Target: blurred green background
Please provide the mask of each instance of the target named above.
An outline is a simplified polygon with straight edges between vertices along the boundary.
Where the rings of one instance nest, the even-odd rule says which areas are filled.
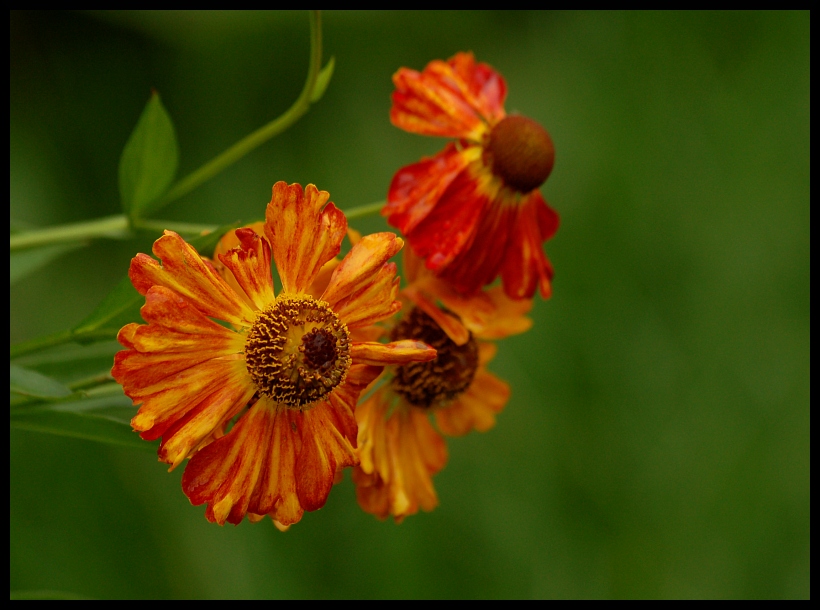
[[[170,475],[151,453],[12,429],[10,433],[10,589],[53,590],[100,598],[227,597],[732,597],[806,598],[810,596],[810,297],[810,50],[809,13],[324,13],[325,57],[336,56],[336,72],[324,98],[294,127],[157,215],[201,224],[260,219],[274,181],[316,183],[343,209],[383,199],[395,169],[441,149],[445,141],[403,133],[388,120],[392,72],[469,49],[503,73],[509,86],[507,109],[533,117],[550,131],[557,148],[557,166],[542,191],[563,220],[547,251],[556,268],[553,299],[535,303],[533,331],[503,342],[492,370],[510,382],[514,395],[492,431],[449,441],[450,463],[435,480],[442,505],[401,523],[381,522],[359,510],[349,477],[333,491],[326,506],[283,534],[267,522],[221,528],[208,522],[180,491],[181,468]],[[10,13],[10,218],[13,226],[44,226],[119,213],[118,157],[154,87],[175,122],[181,149],[181,177],[290,106],[302,87],[309,55],[307,13]],[[150,249],[151,239],[96,241],[11,286],[11,343],[67,328],[87,314],[125,273],[132,255]],[[356,226],[369,232],[387,226],[375,217]]]

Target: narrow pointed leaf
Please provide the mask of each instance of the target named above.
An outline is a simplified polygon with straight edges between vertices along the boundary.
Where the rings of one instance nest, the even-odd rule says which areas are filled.
[[[149,212],[158,210],[158,200],[168,189],[176,173],[179,155],[177,140],[174,127],[170,117],[160,100],[159,94],[154,91],[124,149],[119,163],[119,186],[122,204],[125,214],[132,218],[145,217]]]
[[[71,391],[66,386],[59,382],[38,372],[23,368],[18,365],[10,364],[10,392],[17,394],[52,399],[62,398],[70,395]]]
[[[51,245],[21,250],[14,250],[10,252],[10,285],[43,267],[56,258],[69,252],[85,245],[82,241],[72,243]]]
[[[331,57],[327,64],[322,68],[318,74],[311,94],[310,101],[312,103],[318,102],[323,96],[332,77],[335,66],[335,57]]]

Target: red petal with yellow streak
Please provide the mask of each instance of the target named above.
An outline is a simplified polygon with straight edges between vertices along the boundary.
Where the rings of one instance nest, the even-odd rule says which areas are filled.
[[[477,147],[461,150],[451,143],[443,151],[432,157],[399,169],[393,178],[388,192],[386,205],[382,210],[382,215],[387,216],[390,224],[408,235],[430,212],[459,173],[464,170],[475,154]]]
[[[353,465],[359,463],[355,451],[356,436],[355,438],[356,424],[353,415],[348,408],[341,408],[326,401],[304,413],[302,436],[302,450],[298,458],[295,471],[297,484],[297,494],[302,507],[309,512],[323,507],[331,490],[337,469]]]
[[[162,286],[172,290],[190,302],[206,316],[223,320],[239,325],[250,323],[255,315],[239,295],[232,290],[214,269],[200,257],[196,250],[175,233],[166,230],[164,235],[155,241],[152,249],[155,255],[162,260],[162,264],[145,254],[139,254],[132,259],[129,276],[134,286],[140,294],[145,295],[152,286]]]
[[[537,189],[529,195],[527,201],[521,203],[515,230],[509,237],[501,271],[505,292],[512,299],[532,298],[537,286],[543,298],[548,298],[551,294],[551,282],[553,275],[553,269],[543,250],[543,243],[553,235],[557,229],[559,223],[558,214],[547,205],[540,193]]]
[[[295,523],[300,520],[303,511],[296,494],[295,465],[301,442],[297,431],[303,417],[302,413],[285,409],[278,410],[276,405],[263,398],[244,414],[228,434],[212,443],[194,455],[186,467],[182,480],[183,490],[194,505],[207,503],[206,518],[221,525],[227,522],[238,524],[248,512],[255,514],[269,514],[283,524]]]
[[[407,237],[415,253],[426,260],[427,268],[439,273],[464,251],[474,244],[476,235],[481,236],[474,248],[485,252],[499,249],[494,234],[476,230],[485,222],[488,215],[490,200],[470,170],[466,169],[459,174],[446,190],[433,210],[411,231],[407,233]]]
[[[310,184],[303,190],[299,184],[288,185],[280,180],[273,187],[271,200],[266,209],[265,231],[272,248],[277,269],[283,285],[283,292],[294,293],[306,292],[323,265],[338,254],[347,229],[347,222],[343,213],[332,203],[327,203],[330,195]]]
[[[396,264],[391,262],[384,265],[370,281],[356,292],[333,304],[333,308],[341,320],[346,323],[350,330],[354,330],[388,318],[401,309],[401,302],[397,300],[400,281],[396,274]]]
[[[275,299],[271,270],[271,250],[268,241],[249,228],[236,229],[235,234],[240,243],[237,247],[230,249],[227,253],[219,254],[219,259],[232,274],[238,284],[257,310],[262,310]]]
[[[416,287],[411,285],[406,288],[402,294],[437,323],[440,329],[457,345],[464,345],[470,340],[470,332],[458,318],[444,311],[430,298]]]
[[[403,340],[385,344],[374,342],[352,343],[350,349],[350,355],[354,363],[377,365],[400,365],[412,362],[426,362],[435,359],[437,351],[423,342],[411,340]]]
[[[507,384],[485,370],[480,368],[469,388],[450,405],[435,411],[436,424],[441,432],[450,436],[462,436],[473,430],[482,432],[487,431],[495,425],[495,417],[504,407],[509,399],[510,391]]]

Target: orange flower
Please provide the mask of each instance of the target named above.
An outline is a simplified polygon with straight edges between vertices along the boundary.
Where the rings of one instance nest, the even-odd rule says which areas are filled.
[[[505,80],[487,64],[476,63],[472,53],[459,53],[447,61],[431,61],[421,73],[404,67],[395,74],[391,122],[399,128],[419,134],[457,138],[439,154],[400,169],[392,180],[383,214],[405,234],[414,252],[426,261],[426,266],[462,293],[472,295],[501,275],[506,294],[513,299],[532,298],[537,286],[544,299],[550,297],[553,269],[541,246],[556,233],[559,222],[557,213],[548,206],[538,190],[552,170],[555,150],[549,134],[537,123],[520,115],[506,115],[503,104],[506,94]]]
[[[364,237],[339,264],[333,263],[348,225],[344,215],[317,187],[277,182],[267,209],[263,237],[250,228],[235,230],[235,248],[222,247],[217,258],[230,283],[177,234],[169,231],[154,243],[153,252],[162,262],[141,253],[132,260],[129,275],[135,288],[147,298],[141,313],[148,325],[128,324],[118,333],[118,341],[128,349],[117,354],[112,374],[140,409],[130,423],[147,440],[163,438],[157,455],[173,469],[190,456],[182,480],[183,490],[195,506],[207,502],[206,516],[211,522],[239,524],[246,514],[254,521],[267,514],[284,527],[299,521],[304,511],[323,507],[338,469],[358,463],[355,451],[357,428],[353,412],[360,393],[387,365],[430,359],[435,353],[426,345],[410,340],[384,344],[357,340],[356,332],[398,311],[396,265],[386,261],[402,247],[402,240],[387,232]],[[320,297],[310,295],[311,287],[329,262],[334,268]],[[275,296],[271,270],[271,254],[283,286],[282,292]]]
[[[532,300],[510,300],[499,287],[470,297],[461,297],[440,280],[421,270],[419,260],[405,250],[405,273],[412,282],[401,294],[414,306],[402,315],[390,332],[391,339],[403,340],[409,337],[424,341],[437,350],[438,358],[429,362],[417,362],[389,367],[381,377],[382,385],[356,409],[360,463],[352,472],[359,504],[366,511],[383,519],[391,514],[397,522],[421,509],[430,511],[439,503],[431,477],[443,468],[447,460],[445,439],[432,427],[429,416],[432,412],[439,431],[450,436],[461,436],[473,430],[486,431],[495,426],[495,416],[504,408],[509,396],[509,386],[485,369],[496,352],[496,345],[488,340],[526,331],[532,323],[525,315],[531,308]]]

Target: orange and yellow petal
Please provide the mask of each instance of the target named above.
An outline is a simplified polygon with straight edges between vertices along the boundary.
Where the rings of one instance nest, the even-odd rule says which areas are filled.
[[[425,135],[472,139],[478,142],[487,129],[487,123],[495,123],[504,117],[503,103],[506,92],[506,86],[501,76],[485,64],[475,64],[472,54],[460,53],[447,62],[436,60],[429,63],[422,72],[404,68],[400,69],[393,77],[395,88],[392,98],[391,119],[394,125],[404,130]]]
[[[296,493],[295,466],[301,446],[301,435],[298,430],[304,415],[300,412],[282,409],[264,398],[255,403],[239,420],[230,432],[195,454],[187,465],[182,480],[183,490],[193,505],[207,503],[206,518],[221,525],[227,522],[239,524],[247,513],[258,515],[269,514],[281,523],[290,524],[300,521],[303,511]]]
[[[415,514],[420,508],[426,511],[432,510],[439,503],[431,477],[443,468],[447,460],[447,450],[443,439],[433,428],[425,412],[401,404],[388,416],[390,404],[388,389],[375,392],[372,398],[357,409],[361,465],[354,469],[353,479],[356,486],[357,498],[363,510],[383,519],[391,515],[398,521],[409,515]]]
[[[443,151],[432,157],[424,159],[420,162],[403,167],[396,173],[391,182],[387,197],[387,202],[381,214],[386,216],[390,224],[398,228],[405,234],[413,230],[431,211],[456,177],[461,173],[480,151],[480,147],[472,146],[462,150],[452,143],[447,145]]]
[[[400,303],[394,299],[398,292],[398,278],[396,278],[396,264],[386,262],[402,248],[404,242],[394,234],[385,232],[364,236],[349,252],[335,270],[322,297],[345,323],[352,328],[369,324],[387,318],[400,308]]]
[[[417,307],[427,314],[439,327],[455,344],[460,346],[466,344],[470,338],[470,332],[460,319],[452,315],[447,313],[438,306],[435,301],[418,287],[413,285],[410,285],[402,291],[402,295],[409,300]]]
[[[376,342],[364,342],[351,344],[350,353],[353,362],[358,363],[378,366],[391,365],[402,365],[414,362],[427,362],[436,358],[436,350],[423,342],[411,340],[402,340],[385,344]]]
[[[162,286],[172,290],[187,300],[206,316],[226,321],[239,326],[251,323],[254,317],[253,311],[238,294],[231,289],[210,264],[203,260],[194,248],[188,244],[178,235],[171,231],[165,231],[164,235],[154,242],[153,253],[163,262],[159,262],[145,254],[139,254],[132,260],[129,272],[130,279],[139,293],[145,295],[152,286]]]
[[[236,229],[235,234],[240,244],[223,254],[219,254],[219,259],[226,268],[230,271],[237,283],[253,305],[254,309],[261,310],[274,301],[275,297],[271,271],[271,249],[267,239],[258,235],[253,229],[247,228]]]
[[[347,229],[346,217],[332,202],[328,204],[329,194],[310,184],[303,190],[300,184],[288,185],[280,180],[273,187],[271,200],[266,209],[265,233],[272,247],[274,259],[285,293],[305,293],[324,265],[338,254]]]
[[[443,433],[450,436],[462,436],[473,430],[483,432],[492,428],[495,424],[495,417],[505,406],[509,398],[510,390],[508,385],[481,367],[476,373],[474,380],[468,389],[451,404],[435,411],[435,418],[438,429]]]

